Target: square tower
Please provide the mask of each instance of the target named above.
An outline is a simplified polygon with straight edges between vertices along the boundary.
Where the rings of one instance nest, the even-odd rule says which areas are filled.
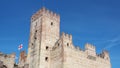
[[[27,63],[29,64],[29,68],[49,68],[50,66],[50,51],[52,47],[53,46],[54,46],[56,42],[59,38],[60,30],[60,17],[59,15],[48,10],[43,7],[43,8],[33,15],[31,19],[30,35],[29,42],[28,52]]]

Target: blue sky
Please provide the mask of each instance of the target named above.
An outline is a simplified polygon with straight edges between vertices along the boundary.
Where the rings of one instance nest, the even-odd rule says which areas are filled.
[[[73,36],[73,42],[75,46],[79,46],[80,48],[84,49],[84,44],[88,42],[96,46],[96,50],[98,54],[99,53],[104,49],[108,50],[109,51],[112,65],[112,68],[118,68],[118,67],[120,64],[120,20],[120,1],[118,0],[42,0],[0,0],[0,51],[1,51],[8,54],[9,53],[15,52],[17,56],[19,55],[18,46],[18,45],[22,43],[23,45],[23,49],[21,50],[25,50],[27,51],[29,35],[30,27],[30,18],[32,15],[33,14],[43,6],[44,6],[49,9],[60,14],[61,18],[61,27],[60,31],[63,32],[74,35]]]

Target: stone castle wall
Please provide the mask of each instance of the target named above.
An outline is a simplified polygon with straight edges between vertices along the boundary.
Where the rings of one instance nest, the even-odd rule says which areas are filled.
[[[13,68],[14,67],[15,59],[15,54],[4,54],[0,52],[0,60],[3,64],[5,66],[8,68]]]
[[[67,34],[65,34],[63,33],[60,39],[53,48],[51,52],[51,65],[55,67],[50,67],[53,68],[59,68],[57,67],[62,68],[111,68],[111,65],[109,55],[106,51],[104,51],[100,54],[96,54],[95,46],[92,45],[87,43],[85,46],[85,50],[81,50],[81,49],[77,47],[78,48],[74,47],[74,46],[72,42],[72,36]]]
[[[65,58],[64,64],[64,68],[75,68],[73,67],[78,68],[111,68],[111,66],[110,61],[100,57],[96,55],[97,56],[93,56],[88,54],[84,51],[80,50],[82,51],[75,49],[74,49],[70,47],[64,47],[64,55],[65,53],[64,60]]]
[[[62,49],[61,44],[56,44],[56,46],[54,46],[51,52],[50,58],[51,62],[50,60],[51,66],[50,68],[62,68],[63,64],[62,61],[63,63],[63,47]]]
[[[86,44],[85,46],[85,50],[81,50],[80,48],[77,47],[77,49],[72,42],[72,35],[67,34],[63,33],[60,37],[60,17],[59,15],[48,10],[44,8],[43,8],[40,10],[32,16],[31,20],[31,24],[30,35],[28,51],[27,62],[29,64],[29,68],[111,68],[110,60],[109,55],[110,54],[106,51],[104,51],[100,54],[96,54],[96,50],[95,46],[94,46],[90,44]]]

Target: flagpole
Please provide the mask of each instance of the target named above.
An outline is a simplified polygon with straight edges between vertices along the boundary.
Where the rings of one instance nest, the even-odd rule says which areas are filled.
[[[18,47],[19,52],[19,56],[18,63],[20,62],[20,56],[23,46],[23,44],[20,44]]]

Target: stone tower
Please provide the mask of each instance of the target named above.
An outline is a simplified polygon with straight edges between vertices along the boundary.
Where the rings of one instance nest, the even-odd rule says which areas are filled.
[[[26,51],[22,51],[20,52],[19,63],[18,65],[20,68],[25,66],[26,62],[27,54],[24,52]]]
[[[59,15],[48,10],[44,8],[43,8],[37,12],[32,16],[31,20],[30,35],[29,41],[28,52],[27,63],[29,64],[29,68],[50,68],[50,52],[51,48],[52,48],[59,38],[60,31],[59,27],[60,29],[60,17]]]

